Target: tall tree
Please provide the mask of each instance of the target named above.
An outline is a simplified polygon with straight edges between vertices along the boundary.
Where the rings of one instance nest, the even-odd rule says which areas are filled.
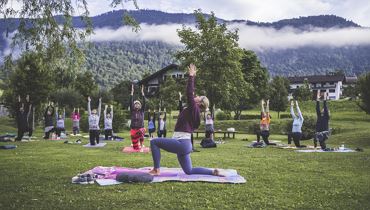
[[[86,98],[89,96],[91,96],[94,92],[98,90],[98,86],[95,82],[94,78],[91,72],[85,71],[87,72],[82,72],[78,74],[73,84],[74,89],[80,93],[80,94]]]
[[[180,79],[176,80],[171,77],[168,77],[164,83],[160,86],[158,97],[161,104],[162,102],[162,108],[164,108],[164,107],[170,112],[173,110],[177,110],[178,106],[178,99],[179,101],[178,93],[181,92],[184,94],[185,87],[185,83],[184,79]]]
[[[2,97],[4,100],[6,107],[13,111],[15,108],[15,104],[17,96],[21,96],[23,98],[27,95],[29,95],[32,102],[37,111],[39,111],[42,103],[45,103],[48,97],[53,91],[55,87],[52,82],[53,76],[47,72],[43,71],[44,67],[44,63],[42,61],[38,56],[33,53],[27,53],[22,56],[18,61],[15,66],[12,67],[12,73],[6,83],[6,88]]]
[[[280,113],[281,111],[285,111],[288,105],[288,92],[289,82],[286,78],[278,76],[275,76],[271,82],[270,87],[270,109],[278,112],[278,118],[280,118]]]
[[[248,109],[253,107],[254,105],[259,104],[260,100],[264,98],[268,91],[267,87],[269,78],[269,74],[266,68],[261,66],[261,64],[256,54],[252,51],[243,49],[243,56],[241,61],[242,65],[242,70],[245,81],[249,84],[251,84],[250,94],[249,100],[244,103],[243,109]]]
[[[360,93],[360,97],[361,101],[362,102],[358,103],[359,107],[363,110],[368,114],[370,114],[370,72],[369,72],[359,77],[357,84],[357,86]]]
[[[312,99],[312,93],[311,91],[309,82],[306,80],[305,80],[303,85],[294,90],[293,95],[293,97],[297,100],[303,101],[307,101]]]
[[[17,25],[13,38],[12,47],[18,47],[23,52],[30,51],[34,52],[39,58],[43,59],[45,66],[45,71],[56,73],[58,70],[63,69],[65,74],[73,75],[74,71],[78,70],[80,65],[84,62],[84,54],[77,43],[83,40],[93,32],[87,2],[86,0],[65,0],[51,1],[29,0],[23,0],[17,1],[22,5],[19,10],[13,8],[10,0],[0,0],[0,12],[6,21],[8,31],[14,29],[11,22],[16,16],[19,22],[13,24]],[[79,15],[81,19],[85,24],[85,28],[77,29],[73,24],[73,15]],[[111,0],[111,6],[115,7],[129,1],[133,1],[137,8],[136,0]],[[8,70],[13,63],[8,61],[12,60],[12,52],[7,58],[5,63],[10,65],[6,67]],[[133,24],[132,18],[125,17],[126,22]]]
[[[239,99],[247,96],[247,83],[244,81],[240,61],[242,57],[241,49],[238,46],[238,35],[237,31],[228,31],[226,24],[218,24],[214,13],[212,13],[208,19],[202,14],[200,10],[195,10],[196,22],[196,30],[184,26],[178,33],[180,40],[186,47],[177,53],[177,57],[181,62],[183,68],[193,62],[198,68],[196,83],[199,91],[199,86],[203,89],[210,101],[210,108],[214,104],[230,110],[235,110],[239,103]]]

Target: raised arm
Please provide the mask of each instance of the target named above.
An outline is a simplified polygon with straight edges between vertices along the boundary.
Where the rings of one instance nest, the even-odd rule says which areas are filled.
[[[323,112],[324,116],[327,116],[325,117],[329,118],[329,114],[327,104],[327,96],[328,98],[327,94],[327,92],[324,97],[323,107],[324,109],[324,114]]]
[[[293,119],[297,117],[296,116],[294,112],[294,101],[293,100],[291,101],[290,112]]]
[[[179,112],[182,112],[183,108],[182,99],[182,95],[180,91],[179,94],[179,104],[178,108]]]
[[[266,113],[268,116],[269,118],[269,98],[266,103]]]
[[[144,85],[141,86],[141,91],[143,100],[141,101],[143,101],[141,111],[144,112],[145,112],[146,104],[146,98],[144,92]]]
[[[91,107],[90,102],[91,104],[91,99],[92,98],[88,97],[88,115],[91,116]]]
[[[321,116],[320,105],[320,100],[319,102],[320,98],[320,90],[317,91],[316,104],[316,109],[317,117]]]
[[[194,96],[195,87],[194,86],[194,82],[196,74],[196,68],[194,64],[190,64],[188,68],[189,73],[189,77],[188,77],[186,93],[187,98],[188,108],[192,109],[195,105]]]
[[[134,104],[133,106],[134,99],[133,101],[134,88],[134,84],[132,84],[131,87],[130,103],[130,112],[134,111],[133,110]]]
[[[60,108],[57,105],[56,108],[55,107],[56,111],[55,111],[55,116],[57,121],[58,120],[58,109]],[[58,104],[57,104],[58,105]]]
[[[113,105],[110,105],[111,111],[111,118],[113,119],[114,114],[113,111]]]
[[[77,118],[79,121],[80,117],[80,110],[81,109],[77,108]]]
[[[105,105],[104,114],[104,118],[106,118],[106,114],[108,106],[109,105]]]
[[[101,101],[102,103],[102,98],[99,98],[99,102],[98,111],[97,115],[100,117],[101,113],[101,103],[102,105]]]
[[[65,108],[63,108],[63,119],[65,119],[66,111],[65,113]]]
[[[303,116],[299,107],[298,102],[297,100],[296,103],[296,107],[298,115],[301,120],[303,120]]]

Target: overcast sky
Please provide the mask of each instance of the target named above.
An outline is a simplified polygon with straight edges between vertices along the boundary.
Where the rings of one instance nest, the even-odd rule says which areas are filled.
[[[370,0],[137,0],[140,9],[153,9],[171,13],[178,12],[190,13],[199,8],[204,12],[208,13],[212,11],[220,18],[227,19],[240,19],[263,22],[270,22],[302,16],[306,16],[328,14],[333,14],[345,18],[363,26],[370,27]],[[113,10],[109,5],[112,0],[87,0],[91,15],[96,15]],[[133,8],[131,1],[123,5],[127,9]],[[123,9],[121,6],[116,9]]]

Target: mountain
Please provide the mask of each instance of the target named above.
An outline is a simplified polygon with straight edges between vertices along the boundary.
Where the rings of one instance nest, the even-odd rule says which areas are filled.
[[[143,75],[152,73],[171,63],[176,62],[174,55],[180,46],[176,46],[156,41],[135,42],[133,41],[122,41],[118,42],[97,42],[91,47],[85,49],[87,60],[85,68],[93,72],[98,83],[102,86],[110,87],[124,79],[140,79]],[[370,46],[364,45],[359,46],[341,47],[322,47],[308,46],[292,49],[287,49],[279,50],[275,49],[259,51],[256,52],[263,65],[267,67],[271,75],[281,75],[290,76],[299,75],[322,74],[339,69],[343,70],[348,74],[359,74],[370,70]],[[302,17],[282,20],[270,23],[256,22],[248,20],[233,20],[229,21],[218,18],[218,21],[228,24],[233,23],[244,24],[250,26],[275,28],[277,30],[287,27],[293,28],[303,32],[309,31],[313,28],[321,28],[325,29],[338,28],[360,28],[361,26],[353,22],[337,16],[331,15]],[[145,23],[150,25],[175,24],[195,24],[195,18],[192,14],[176,13],[168,13],[151,10],[139,10],[135,11],[129,11],[130,15],[135,18],[138,23]],[[124,11],[119,10],[92,17],[92,23],[94,28],[107,28],[116,29],[122,26],[122,17]],[[0,51],[3,52],[7,46],[7,42],[5,41],[4,34],[14,31],[20,20],[14,18],[11,25],[5,23],[4,19],[0,19],[0,32],[3,36],[0,39]],[[79,17],[74,17],[73,22],[76,27],[84,27],[84,24]],[[55,17],[62,23],[63,17]]]

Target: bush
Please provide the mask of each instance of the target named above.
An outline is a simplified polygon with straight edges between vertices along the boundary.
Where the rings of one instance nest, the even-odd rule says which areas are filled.
[[[286,119],[291,118],[291,115],[289,114],[280,114],[280,119]]]
[[[260,114],[247,114],[243,115],[244,114],[240,115],[240,120],[249,120],[256,119],[260,119]]]
[[[227,113],[222,111],[218,111],[216,114],[216,120],[229,120],[233,117],[231,117],[231,113]]]

